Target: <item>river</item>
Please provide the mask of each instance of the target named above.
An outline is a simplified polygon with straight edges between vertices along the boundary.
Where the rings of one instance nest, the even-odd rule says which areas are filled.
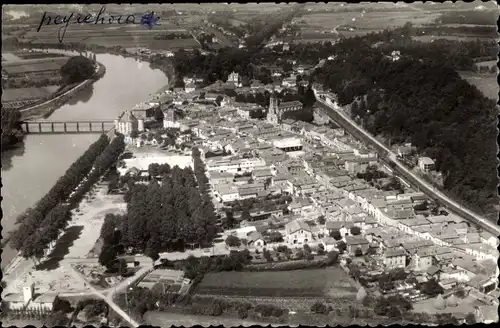
[[[3,216],[2,220],[3,236],[14,229],[17,216],[33,205],[54,185],[57,180],[65,171],[99,136],[95,134],[80,135],[27,135],[21,147],[2,153],[2,206]],[[161,70],[152,70],[147,63],[142,63],[132,58],[124,58],[116,55],[106,54],[97,54],[97,60],[107,68],[104,77],[75,96],[72,100],[55,111],[48,119],[53,120],[113,120],[122,112],[133,107],[137,104],[150,98],[150,94],[155,92],[167,84],[169,80]],[[3,248],[1,267],[3,268],[15,257],[16,251],[7,246]]]

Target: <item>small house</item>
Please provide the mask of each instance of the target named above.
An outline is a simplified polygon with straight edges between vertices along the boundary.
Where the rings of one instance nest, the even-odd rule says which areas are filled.
[[[338,251],[337,245],[337,241],[334,238],[330,237],[326,237],[321,240],[321,244],[323,245],[325,252],[335,251],[333,250]]]
[[[434,266],[430,266],[427,270],[426,272],[429,279],[438,278],[440,276],[441,270],[439,267]]]
[[[418,159],[418,167],[424,172],[429,172],[434,170],[435,168],[435,164],[433,160],[431,158],[427,157],[421,157],[419,158]]]
[[[369,242],[363,237],[359,235],[355,236],[349,236],[349,235],[345,237],[346,241],[347,249],[348,253],[352,255],[355,255],[357,249],[361,250],[362,254],[366,254],[368,250],[369,246]]]
[[[389,268],[404,268],[406,265],[406,252],[403,248],[399,247],[394,247],[396,248],[390,248],[385,251],[384,258],[384,264]]]
[[[248,243],[249,246],[262,247],[265,245],[265,242],[261,233],[257,231],[253,231],[249,233],[247,237]]]
[[[311,241],[313,237],[312,235],[312,231],[310,227],[307,223],[303,221],[296,220],[289,223],[285,225],[285,241],[289,244],[295,245],[296,244],[305,244]]]

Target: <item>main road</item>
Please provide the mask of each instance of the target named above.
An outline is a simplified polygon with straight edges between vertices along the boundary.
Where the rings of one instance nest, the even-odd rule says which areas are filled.
[[[387,159],[396,165],[395,171],[414,184],[420,187],[421,190],[434,199],[438,200],[450,210],[481,226],[485,229],[497,235],[500,234],[500,226],[477,214],[464,207],[460,204],[451,199],[429,183],[416,175],[401,163],[397,160],[397,156],[386,146],[379,141],[373,136],[355,123],[336,103],[332,104],[321,98],[319,92],[313,88],[317,101],[324,106],[331,110],[328,114],[347,130],[354,131],[361,135],[370,142],[378,148],[376,149],[385,151],[388,157]]]

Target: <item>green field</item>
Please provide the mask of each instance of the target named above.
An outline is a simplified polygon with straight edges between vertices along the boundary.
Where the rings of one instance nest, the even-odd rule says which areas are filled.
[[[438,14],[430,14],[421,12],[409,11],[407,12],[392,12],[389,14],[382,12],[369,12],[363,13],[359,12],[317,13],[307,14],[297,18],[298,22],[304,20],[310,28],[328,29],[332,29],[340,25],[348,25],[353,26],[358,29],[379,30],[401,26],[410,21],[414,25],[420,25],[432,22],[440,15]]]
[[[174,326],[181,327],[179,326],[189,327],[199,325],[207,327],[211,325],[215,326],[222,325],[225,327],[237,327],[241,325],[247,326],[256,325],[267,325],[267,323],[258,322],[247,320],[243,320],[238,318],[216,317],[206,316],[202,315],[182,314],[166,312],[152,311],[148,311],[144,316],[145,321],[149,324],[154,326],[169,327]]]
[[[90,24],[81,26],[77,25],[69,25],[64,36],[63,42],[68,43],[82,43],[112,47],[119,46],[126,48],[139,47],[147,47],[153,50],[166,50],[184,48],[199,48],[200,46],[194,38],[186,39],[164,40],[155,40],[155,36],[163,35],[166,33],[186,33],[186,30],[175,25],[164,22],[150,31],[142,26],[134,25],[112,25]],[[39,33],[34,29],[32,29],[24,35],[24,40],[30,40],[35,43],[52,43],[58,41],[58,26],[44,26]]]
[[[459,72],[461,77],[466,80],[471,84],[475,86],[487,97],[494,100],[498,100],[499,84],[498,86],[497,78],[497,74],[482,74],[470,72]]]
[[[329,297],[353,295],[356,293],[356,289],[351,284],[345,272],[340,267],[329,267],[331,268],[319,269],[268,272],[220,272],[207,274],[202,281],[196,288],[195,292],[204,295],[251,296],[274,297]]]
[[[495,39],[485,37],[467,36],[460,36],[438,35],[424,35],[422,36],[418,36],[412,37],[412,39],[417,41],[424,42],[432,42],[435,40],[440,39],[444,39],[454,41],[463,41],[467,42],[479,40],[484,41],[490,41]]]
[[[57,90],[59,86],[46,86],[48,87],[36,88],[21,88],[11,89],[11,88],[3,90],[2,97],[2,102],[6,102],[20,100],[33,99],[37,99],[49,96]]]

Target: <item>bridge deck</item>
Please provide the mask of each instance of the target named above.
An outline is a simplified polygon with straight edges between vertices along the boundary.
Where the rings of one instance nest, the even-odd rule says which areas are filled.
[[[28,132],[27,134],[33,135],[37,135],[58,134],[106,134],[111,130],[107,130],[107,131],[62,131],[53,131],[33,132]]]
[[[95,134],[100,133],[107,133],[114,128],[114,121],[105,120],[107,121],[26,121],[22,123],[22,128],[25,133],[30,134],[80,134],[91,133]]]

